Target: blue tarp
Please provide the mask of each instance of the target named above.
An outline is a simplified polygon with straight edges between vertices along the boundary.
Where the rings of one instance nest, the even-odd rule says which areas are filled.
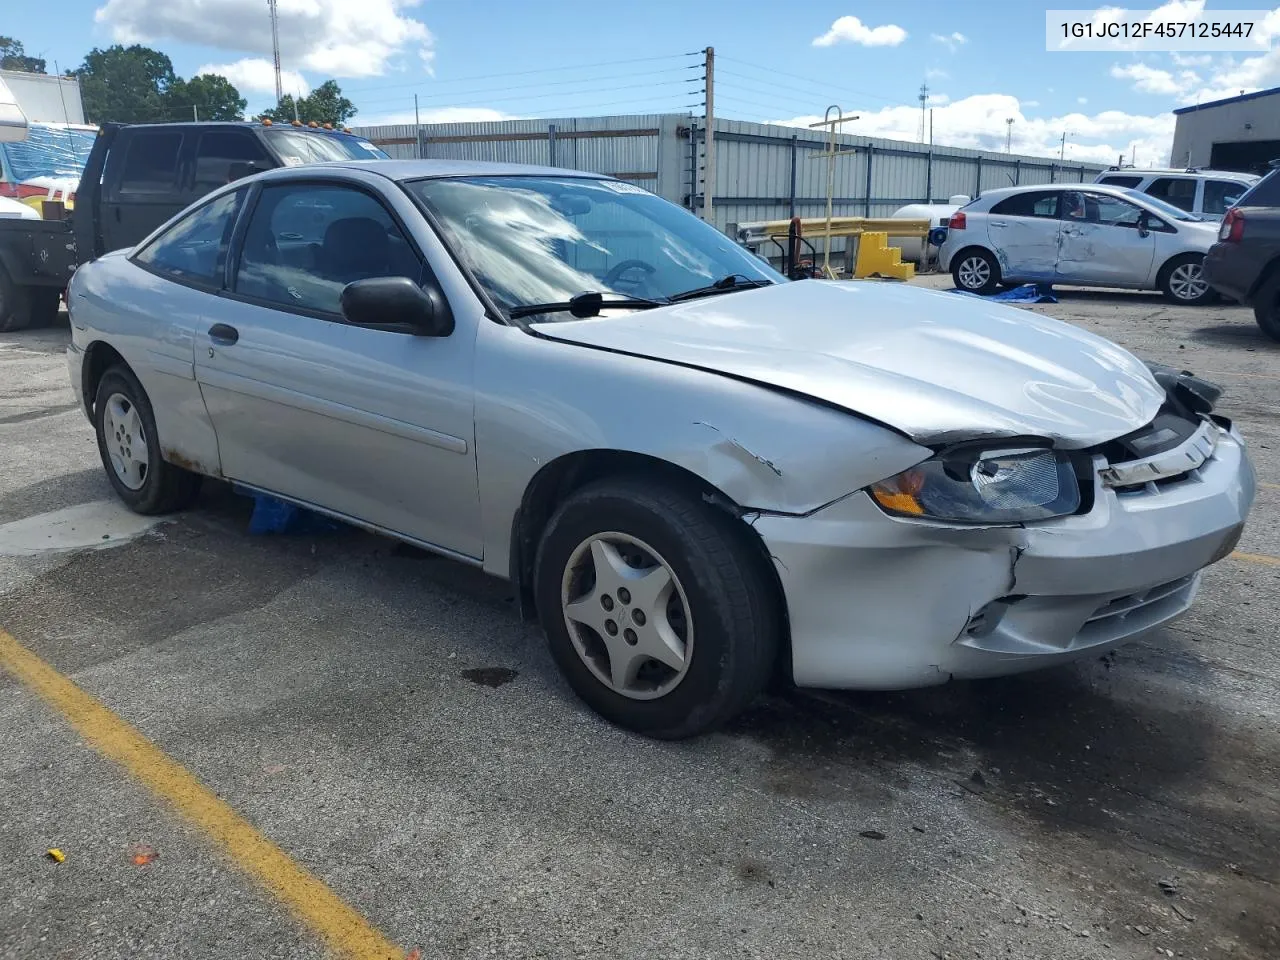
[[[1039,303],[1054,303],[1058,302],[1050,284],[1039,284],[1029,283],[982,298],[1001,302],[1034,304]],[[957,288],[952,288],[950,292],[968,296],[982,296],[975,293]]]
[[[338,531],[342,525],[322,515],[271,496],[236,486],[235,491],[254,500],[254,508],[248,529],[251,534],[314,534]]]

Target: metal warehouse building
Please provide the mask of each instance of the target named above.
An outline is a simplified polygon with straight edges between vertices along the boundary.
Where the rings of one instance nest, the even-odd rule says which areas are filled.
[[[1280,87],[1174,110],[1176,122],[1171,164],[1176,167],[1207,167],[1213,169],[1256,173],[1265,171],[1270,160],[1280,158]]]
[[[503,161],[555,166],[603,173],[633,182],[687,208],[701,211],[704,183],[705,132],[701,117],[682,114],[645,115],[364,127],[354,129],[394,156]],[[975,196],[981,191],[1009,185],[1091,181],[1102,166],[841,134],[836,136],[834,214],[844,216],[886,216],[907,203],[942,202],[957,194]],[[827,137],[825,131],[717,119],[714,128],[713,222],[731,236],[733,225],[755,221],[825,216],[827,188]]]

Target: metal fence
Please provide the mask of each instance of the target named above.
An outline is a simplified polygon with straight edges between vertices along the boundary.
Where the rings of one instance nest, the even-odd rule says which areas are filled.
[[[699,117],[681,114],[537,119],[488,122],[361,127],[354,129],[394,156],[499,161],[545,165],[603,173],[629,180],[689,209],[701,210],[706,136]],[[1051,159],[838,134],[833,211],[836,215],[886,216],[909,202],[944,202],[952,195],[976,196],[982,191],[1012,185],[1092,181],[1103,165],[1066,163]],[[712,210],[715,224],[728,233],[737,223],[825,215],[827,172],[827,136],[823,131],[718,119],[715,124],[716,164]]]

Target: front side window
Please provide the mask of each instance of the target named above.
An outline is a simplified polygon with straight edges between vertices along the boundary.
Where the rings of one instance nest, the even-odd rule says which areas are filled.
[[[265,150],[252,134],[241,130],[210,130],[200,134],[196,151],[194,175],[194,189],[197,195],[201,195],[233,181],[233,166],[242,163],[260,163],[270,166],[270,160]]]
[[[1145,192],[1182,210],[1190,212],[1194,210],[1195,196],[1198,182],[1193,178],[1177,177],[1162,177],[1155,180],[1146,188]]]
[[[992,215],[1020,216],[1046,218],[1056,218],[1058,214],[1058,199],[1061,191],[1036,191],[1011,196],[995,204],[990,211]]]
[[[1248,189],[1247,184],[1232,180],[1206,180],[1204,187],[1202,210],[1205,215],[1218,216],[1225,214],[1226,210],[1235,205]]]
[[[1110,195],[1070,191],[1066,194],[1065,219],[1070,221],[1133,228],[1137,227],[1144,211],[1135,204]]]
[[[253,211],[244,238],[234,285],[236,294],[304,311],[340,315],[340,293],[349,282],[380,277],[403,276],[421,283],[424,272],[420,258],[382,203],[371,195],[350,187],[328,184],[293,184],[264,187]]]
[[[243,189],[223,195],[190,212],[135,255],[133,260],[155,272],[173,279],[216,288],[221,286],[234,220],[246,193]]]
[[[495,176],[429,179],[407,183],[405,187],[431,211],[443,227],[453,248],[496,302],[505,309],[561,302],[585,291],[656,300],[709,285],[728,277],[760,283],[784,282],[784,278],[757,257],[690,213],[636,186],[620,181],[579,178]],[[553,319],[573,319],[569,314],[556,314]]]
[[[142,194],[171,194],[176,188],[178,159],[184,135],[177,132],[152,131],[133,134],[120,180],[119,189],[121,193]]]

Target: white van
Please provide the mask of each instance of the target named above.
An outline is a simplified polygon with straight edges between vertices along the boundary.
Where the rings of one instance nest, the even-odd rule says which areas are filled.
[[[1252,174],[1202,169],[1149,169],[1145,170],[1113,167],[1097,175],[1094,182],[1138,190],[1188,212],[1213,220],[1220,220],[1226,212],[1260,177]]]

